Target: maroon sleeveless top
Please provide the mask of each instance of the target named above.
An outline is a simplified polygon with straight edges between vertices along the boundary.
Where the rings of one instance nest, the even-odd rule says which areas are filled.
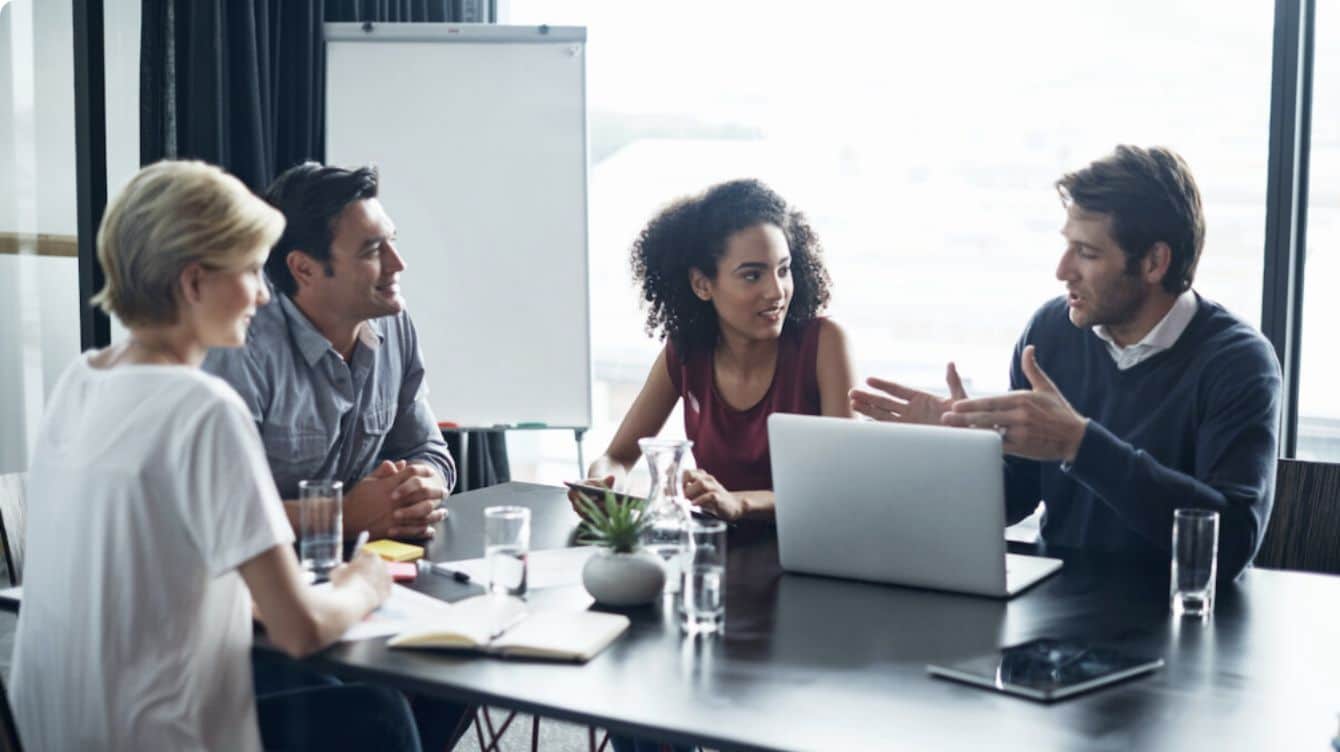
[[[771,385],[761,400],[749,409],[738,410],[730,406],[716,390],[714,375],[714,352],[710,349],[696,351],[687,362],[682,361],[672,345],[667,342],[666,361],[672,383],[683,400],[686,437],[694,442],[692,452],[699,467],[712,475],[729,491],[768,490],[773,489],[766,418],[775,412],[817,415],[822,413],[817,373],[818,338],[821,320],[816,318],[795,327],[788,326],[779,341],[776,367]]]

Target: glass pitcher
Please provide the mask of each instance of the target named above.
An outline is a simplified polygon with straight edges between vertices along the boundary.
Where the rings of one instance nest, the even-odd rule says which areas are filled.
[[[692,441],[645,438],[637,442],[647,460],[651,479],[651,488],[645,513],[652,517],[652,525],[643,533],[642,546],[660,556],[666,572],[665,593],[675,593],[679,590],[682,553],[687,545],[687,534],[690,518],[688,504],[683,494],[682,477],[682,464],[692,445]]]

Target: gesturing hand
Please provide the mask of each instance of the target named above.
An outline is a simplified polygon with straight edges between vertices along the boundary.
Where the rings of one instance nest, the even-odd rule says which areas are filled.
[[[734,521],[741,518],[746,510],[743,498],[729,492],[710,474],[701,470],[685,470],[683,476],[685,497],[694,505],[706,512],[725,521]]]
[[[999,396],[957,401],[941,420],[947,425],[996,429],[1002,434],[1004,452],[1034,460],[1073,462],[1087,427],[1087,419],[1074,410],[1036,361],[1035,348],[1029,344],[1021,355],[1022,369],[1032,388]]]
[[[954,365],[951,361],[946,367],[946,382],[951,395],[947,398],[910,388],[894,382],[872,377],[867,379],[867,384],[884,393],[882,394],[854,387],[849,394],[853,410],[879,421],[940,425],[942,416],[949,411],[955,401],[966,399],[967,395]]]

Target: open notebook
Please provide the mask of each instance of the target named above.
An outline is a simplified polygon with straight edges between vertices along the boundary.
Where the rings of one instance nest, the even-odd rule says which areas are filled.
[[[430,622],[411,626],[387,642],[390,647],[462,650],[506,656],[584,662],[598,654],[629,627],[627,616],[591,611],[528,611],[526,604],[518,599],[485,594],[454,603],[446,613]]]

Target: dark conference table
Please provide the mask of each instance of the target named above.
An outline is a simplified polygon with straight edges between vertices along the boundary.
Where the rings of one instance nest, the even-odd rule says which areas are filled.
[[[1067,750],[1187,749],[1328,750],[1340,708],[1340,577],[1251,569],[1237,582],[1220,588],[1215,616],[1208,623],[1175,618],[1168,609],[1168,568],[1052,551],[1068,561],[1061,573],[1009,601],[782,573],[773,529],[739,527],[730,532],[726,633],[712,638],[685,639],[661,605],[628,611],[632,628],[606,651],[585,665],[528,662],[458,654],[387,650],[384,638],[338,645],[308,660],[309,665],[345,677],[468,702],[515,709],[662,740],[726,749],[988,749]],[[1049,705],[928,677],[924,664],[968,657],[1040,636],[1083,637],[1166,658],[1166,667],[1151,675]],[[532,551],[567,546],[577,521],[561,488],[509,483],[448,498],[450,513],[427,548],[432,561],[482,557],[483,507],[514,503],[532,509]],[[421,574],[414,588],[452,601],[480,591],[440,577]],[[580,608],[591,600],[579,586],[533,592],[532,603]]]

